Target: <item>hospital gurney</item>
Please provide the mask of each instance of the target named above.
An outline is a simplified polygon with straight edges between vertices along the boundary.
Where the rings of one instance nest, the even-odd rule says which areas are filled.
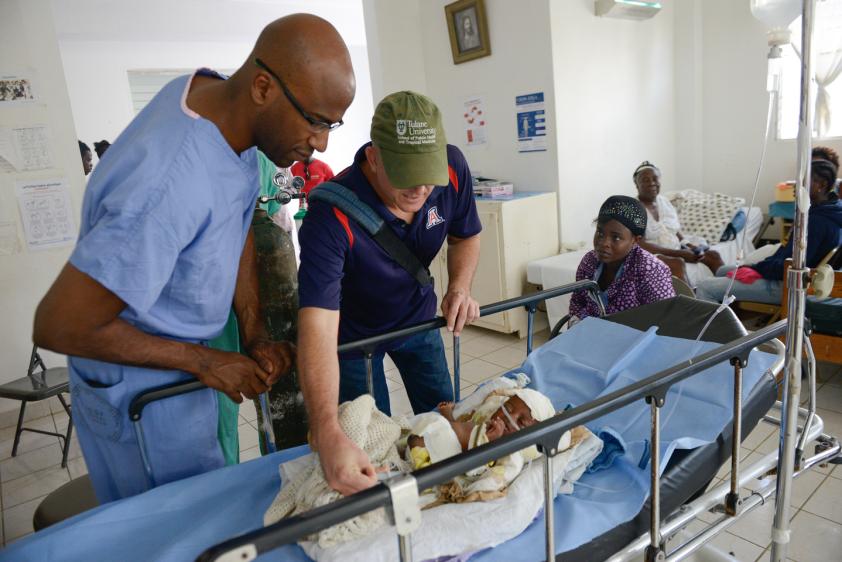
[[[124,541],[143,535],[144,543],[182,540],[164,555],[146,558],[190,560],[200,551],[227,534],[210,519],[228,521],[227,536],[247,533],[208,550],[202,559],[216,559],[228,552],[235,560],[248,559],[367,510],[395,503],[392,509],[400,517],[405,517],[401,494],[411,495],[414,481],[421,489],[534,442],[543,443],[548,452],[563,431],[648,396],[654,396],[653,412],[657,412],[658,395],[669,386],[713,364],[745,355],[756,345],[777,335],[782,329],[781,323],[704,353],[692,365],[685,363],[643,379],[638,383],[572,409],[551,420],[406,477],[344,499],[328,507],[253,532],[260,524],[238,520],[249,511],[241,506],[216,515],[217,504],[210,503],[209,494],[240,476],[240,485],[252,489],[251,482],[259,478],[277,478],[276,464],[304,451],[287,451],[164,486],[145,494],[102,507],[11,546],[10,560],[45,559],[44,552],[59,552],[50,543],[63,533],[79,545],[86,531],[96,530],[96,538],[83,551],[95,558],[105,540],[100,529],[123,533]],[[731,427],[727,425],[714,445],[674,454],[656,489],[654,504],[667,513],[682,503],[712,477],[726,456]],[[690,315],[710,312],[710,305],[682,298],[666,301],[614,316],[609,320],[647,328],[647,313],[654,314],[661,325],[677,331],[676,335],[694,337],[699,333],[690,323]],[[561,555],[564,560],[581,558],[600,559],[620,550],[648,524],[646,508],[629,522],[619,522],[614,531],[597,536],[584,545]],[[735,428],[745,436],[774,399],[774,383],[765,374],[745,402],[742,427]],[[700,498],[678,513],[679,518],[669,518],[655,536],[672,534],[685,521],[716,503],[729,491],[725,485],[716,490],[719,498]],[[727,339],[744,333],[727,310],[711,324],[707,337]],[[774,454],[760,462],[767,467],[746,469],[738,479],[743,483],[774,466]],[[831,447],[820,456],[801,464],[803,468],[838,454],[838,446],[827,437]],[[243,493],[242,504],[251,502],[251,512],[260,510],[257,489]],[[305,559],[300,551],[286,548],[276,554],[284,558]],[[179,516],[173,504],[192,501],[197,505]],[[761,501],[754,496],[746,500],[740,513]],[[539,294],[526,299],[529,307],[548,294]],[[108,514],[121,518],[124,530],[110,520]],[[646,537],[636,542],[638,553],[646,547]],[[494,558],[496,549],[480,554],[479,558]],[[705,456],[704,471],[692,464]],[[672,480],[682,487],[676,493],[670,490]],[[500,549],[498,559],[507,559],[505,547]],[[549,509],[547,519],[552,529],[553,509]],[[820,425],[812,426],[811,435],[820,433]],[[504,303],[483,310],[500,311]],[[520,537],[512,542],[518,548],[524,544]],[[524,299],[516,299],[514,306],[524,306]],[[652,466],[660,465],[655,454]],[[780,369],[780,360],[770,370]],[[404,540],[405,553],[410,541]],[[548,546],[556,551],[551,539]]]
[[[647,559],[664,559],[663,539],[702,512],[721,503],[725,512],[723,518],[675,551],[675,560],[689,555],[705,541],[763,502],[774,491],[771,485],[743,500],[739,494],[742,485],[774,468],[777,454],[773,453],[741,472],[737,434],[744,438],[774,402],[776,388],[773,375],[780,371],[783,361],[782,347],[774,338],[785,330],[782,322],[750,335],[746,334],[731,312],[727,309],[710,324],[707,337],[715,341],[735,340],[589,403],[572,409],[555,418],[493,443],[340,501],[325,507],[226,542],[205,552],[201,560],[252,558],[259,554],[375,508],[383,506],[390,508],[398,535],[401,559],[411,559],[410,535],[419,515],[414,505],[417,491],[445,481],[469,469],[534,443],[539,444],[545,453],[545,474],[549,475],[557,441],[562,432],[641,399],[647,399],[652,414],[651,499],[635,518],[571,551],[558,553],[554,545],[553,500],[548,485],[544,516],[547,558],[570,560],[581,559],[602,559],[616,552],[618,560],[638,555],[645,550]],[[734,367],[735,422],[726,426],[715,443],[674,456],[660,477],[659,415],[670,386],[721,361],[730,361]],[[717,306],[678,297],[608,318],[619,323],[646,324],[653,319],[677,336],[695,337]],[[751,391],[744,409],[741,399],[742,370],[752,347],[771,340],[778,349],[778,358]],[[799,474],[813,465],[839,455],[839,445],[832,437],[821,435],[821,421],[810,412],[813,422],[801,444],[818,437],[823,451],[799,462]],[[730,485],[723,485],[693,501],[680,511],[672,510],[705,489],[731,448],[732,474]],[[634,541],[643,522],[648,519],[649,533]],[[661,529],[661,508],[672,516]],[[775,417],[767,417],[768,422],[777,423]]]

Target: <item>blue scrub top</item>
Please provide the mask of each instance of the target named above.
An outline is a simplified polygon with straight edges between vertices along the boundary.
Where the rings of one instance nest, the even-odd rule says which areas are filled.
[[[189,109],[185,103],[192,77],[184,76],[171,81],[139,114],[113,144],[91,176],[83,202],[80,236],[70,262],[126,302],[121,318],[148,334],[197,344],[221,334],[232,303],[241,256],[259,189],[257,153],[255,147],[237,155],[214,124]],[[100,503],[143,492],[147,481],[127,415],[131,399],[148,388],[193,378],[185,372],[134,367],[69,356],[68,361],[77,435]],[[145,409],[142,422],[155,486],[225,465],[217,439],[217,405],[214,393],[208,389],[157,402]],[[202,69],[199,74],[224,77]]]
[[[192,76],[183,76],[172,81],[149,103],[116,140],[92,174],[84,198],[79,240],[69,262],[110,290],[128,305],[120,317],[147,333],[180,340],[197,342],[217,337],[225,325],[233,297],[240,258],[259,191],[257,152],[256,147],[236,155],[215,125],[187,108],[185,102]],[[199,70],[200,74],[222,77],[208,70]]]

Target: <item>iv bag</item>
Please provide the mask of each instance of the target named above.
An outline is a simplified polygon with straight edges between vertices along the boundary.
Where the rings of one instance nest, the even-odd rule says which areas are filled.
[[[771,29],[787,28],[801,13],[802,9],[802,0],[750,0],[750,4],[752,15]]]

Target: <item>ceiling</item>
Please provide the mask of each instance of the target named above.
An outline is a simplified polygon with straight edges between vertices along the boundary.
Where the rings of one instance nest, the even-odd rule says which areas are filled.
[[[205,42],[254,41],[260,31],[268,22],[288,14],[298,12],[314,13],[332,22],[349,45],[366,45],[362,0],[145,0],[141,2],[125,0],[53,0],[52,5],[58,41],[182,42],[187,41]]]

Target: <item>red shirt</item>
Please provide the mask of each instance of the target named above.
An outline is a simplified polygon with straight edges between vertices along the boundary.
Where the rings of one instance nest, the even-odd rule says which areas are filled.
[[[306,195],[316,186],[333,178],[335,174],[325,162],[314,159],[310,163],[299,162],[295,162],[291,168],[292,174],[304,178],[305,182],[302,192]]]

